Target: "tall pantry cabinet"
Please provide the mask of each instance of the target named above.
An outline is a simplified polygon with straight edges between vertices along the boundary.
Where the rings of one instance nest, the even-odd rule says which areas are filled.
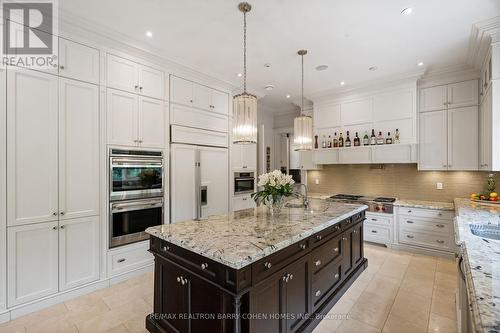
[[[62,66],[60,76],[9,66],[7,72],[7,269],[7,303],[9,307],[30,301],[94,281],[99,279],[99,206],[100,198],[99,183],[99,132],[99,89],[97,85],[82,80],[95,77],[96,61],[99,57],[99,50],[74,43],[63,43],[65,50],[65,63],[71,64],[70,68]],[[80,50],[84,47],[86,52],[71,52],[72,45]],[[70,59],[73,54],[86,59]],[[63,69],[68,69],[68,74],[63,77]]]

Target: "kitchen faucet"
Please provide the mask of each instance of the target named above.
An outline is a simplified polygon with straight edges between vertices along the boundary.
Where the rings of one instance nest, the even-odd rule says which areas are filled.
[[[303,195],[303,205],[306,210],[309,206],[308,189],[307,185],[303,183],[297,184],[299,187],[302,186],[303,186],[305,190],[305,195]]]

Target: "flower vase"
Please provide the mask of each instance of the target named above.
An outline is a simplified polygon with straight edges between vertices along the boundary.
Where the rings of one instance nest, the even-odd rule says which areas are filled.
[[[274,195],[276,196],[269,195],[265,200],[265,204],[268,208],[271,216],[276,217],[279,215],[284,204],[284,197],[281,195]]]

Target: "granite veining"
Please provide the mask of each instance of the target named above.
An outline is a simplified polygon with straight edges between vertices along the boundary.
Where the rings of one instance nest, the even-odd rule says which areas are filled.
[[[443,202],[429,201],[419,200],[406,200],[398,199],[394,204],[394,206],[398,206],[416,208],[432,209],[441,210],[450,210],[450,211],[454,210],[454,205],[453,203]]]
[[[163,225],[147,228],[147,233],[235,269],[240,269],[260,259],[310,236],[351,216],[368,208],[364,205],[335,203],[319,199],[311,199],[309,209],[297,208],[283,208],[278,217],[273,217],[269,215],[267,207],[261,207],[236,212],[225,215],[210,216],[208,219],[199,221],[192,220],[180,222],[173,224]]]
[[[456,213],[455,224],[455,238],[464,261],[466,283],[473,316],[473,323],[477,332],[500,333],[500,241],[476,236],[470,231],[469,224],[488,223],[500,225],[500,207],[482,205],[466,199],[455,199],[455,209]]]

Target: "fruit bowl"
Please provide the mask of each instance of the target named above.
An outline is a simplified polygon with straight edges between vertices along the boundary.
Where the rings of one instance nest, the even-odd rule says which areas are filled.
[[[500,201],[494,201],[478,199],[471,199],[473,198],[469,199],[474,202],[477,202],[481,204],[492,205],[496,206],[499,205],[500,205]]]
[[[483,193],[485,192],[477,194],[478,193],[472,193],[470,196],[470,200],[475,202],[479,202],[479,203],[496,205],[500,204],[500,201],[497,193],[495,192],[489,192]]]

